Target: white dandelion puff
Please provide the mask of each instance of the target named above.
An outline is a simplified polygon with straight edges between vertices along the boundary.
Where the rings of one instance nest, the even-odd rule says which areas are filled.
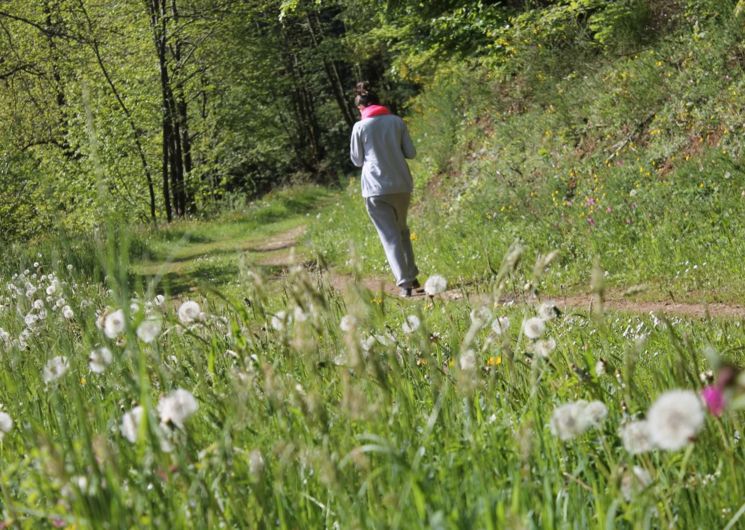
[[[361,347],[363,351],[368,352],[372,349],[372,347],[376,344],[377,340],[374,336],[369,336],[360,340],[360,347]]]
[[[538,314],[541,319],[546,320],[550,320],[555,318],[560,313],[554,301],[546,301],[539,306],[538,310]]]
[[[69,365],[67,357],[63,356],[56,356],[48,361],[45,366],[43,372],[43,379],[46,384],[57,380],[63,376],[69,369]]]
[[[470,311],[470,318],[472,323],[480,328],[487,326],[491,321],[493,316],[491,310],[487,307],[483,306],[478,309]]]
[[[549,426],[552,434],[564,441],[569,440],[577,436],[583,432],[582,409],[577,403],[567,403],[556,408],[552,415]]]
[[[606,363],[601,359],[596,362],[595,367],[595,372],[596,376],[600,377],[606,373]]]
[[[162,306],[165,302],[165,296],[161,294],[157,294],[153,299],[153,303],[157,306]]]
[[[271,321],[271,325],[274,330],[279,331],[283,330],[289,322],[288,316],[286,311],[280,311],[272,316]]]
[[[62,315],[66,320],[70,320],[74,318],[74,312],[70,306],[69,305],[65,305],[62,309]]]
[[[249,454],[249,471],[252,476],[256,477],[260,476],[263,472],[265,467],[265,461],[262,454],[260,450],[254,448]]]
[[[10,415],[5,412],[0,411],[0,440],[2,440],[5,434],[9,433],[12,430],[14,423]]]
[[[353,331],[357,325],[357,319],[352,315],[345,315],[340,322],[340,329],[343,331],[348,333]]]
[[[144,415],[144,410],[142,406],[137,406],[123,415],[120,427],[120,432],[129,442],[134,443],[136,442],[141,422]]]
[[[178,310],[178,317],[181,323],[185,325],[191,324],[197,321],[200,317],[201,313],[201,307],[197,302],[189,300],[181,304]]]
[[[507,329],[509,329],[511,323],[509,317],[503,316],[495,319],[492,323],[491,330],[497,335],[501,335],[506,332]]]
[[[89,356],[89,370],[95,373],[103,373],[113,360],[113,355],[110,349],[104,346],[92,351]]]
[[[447,280],[443,276],[435,274],[429,277],[426,281],[424,285],[424,290],[427,295],[432,296],[439,294],[443,292],[447,289]]]
[[[183,428],[184,421],[198,410],[198,404],[195,398],[189,391],[179,388],[162,398],[159,402],[157,408],[161,422],[166,426],[174,425],[179,428]]]
[[[619,430],[619,434],[625,449],[631,454],[639,454],[653,450],[655,446],[652,440],[648,422],[646,421],[633,421],[622,426]]]
[[[148,317],[140,323],[136,331],[138,338],[145,343],[152,343],[160,334],[162,327],[162,322],[159,318],[153,317]]]
[[[305,322],[308,320],[309,316],[310,315],[301,308],[302,307],[296,306],[293,311],[293,317],[296,322],[301,322],[299,323]]]
[[[705,410],[699,397],[695,392],[688,390],[672,390],[661,395],[653,404],[648,411],[647,418],[652,442],[659,448],[672,451],[684,448],[703,426],[705,418]]]
[[[475,370],[477,366],[477,361],[475,352],[471,348],[460,355],[459,362],[460,369],[464,371],[468,371]]]
[[[554,410],[549,426],[552,433],[563,441],[569,440],[586,432],[588,429],[598,427],[604,420],[607,416],[607,408],[602,402],[594,401],[589,403],[583,400],[580,400],[559,406]]]
[[[418,316],[414,315],[408,315],[405,319],[402,325],[402,329],[404,333],[409,334],[413,333],[420,328],[421,322]]]
[[[582,409],[582,420],[586,428],[597,427],[601,425],[608,415],[608,410],[605,404],[599,401],[591,401]]]
[[[523,321],[523,331],[526,336],[530,339],[537,339],[541,337],[545,331],[545,324],[544,320],[538,317],[533,317],[527,319]]]
[[[550,338],[546,339],[537,340],[533,345],[533,351],[539,356],[543,358],[548,358],[553,351],[556,347],[556,342],[554,338]]]
[[[124,312],[120,309],[105,316],[103,323],[103,329],[105,336],[111,339],[115,339],[125,331],[126,323]]]

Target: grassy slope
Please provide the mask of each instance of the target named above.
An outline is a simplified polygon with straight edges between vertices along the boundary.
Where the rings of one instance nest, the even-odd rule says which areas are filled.
[[[49,315],[31,329],[26,350],[0,342],[5,367],[0,373],[0,403],[16,424],[0,439],[0,513],[4,525],[22,527],[119,528],[658,528],[735,528],[745,494],[743,412],[708,419],[688,450],[629,455],[620,442],[617,429],[631,418],[640,418],[660,393],[671,388],[700,389],[699,373],[711,367],[701,352],[715,351],[730,361],[743,363],[745,333],[740,322],[661,322],[652,317],[607,315],[593,318],[580,311],[548,322],[546,335],[558,344],[546,360],[530,352],[536,347],[520,331],[520,322],[533,308],[486,303],[495,313],[513,319],[508,332],[498,337],[487,328],[470,334],[470,302],[379,300],[364,292],[343,299],[315,274],[294,270],[271,291],[240,273],[240,254],[257,240],[298,224],[322,193],[314,189],[283,193],[241,215],[228,214],[212,223],[185,223],[157,233],[137,233],[127,254],[98,248],[112,291],[107,292],[80,272],[62,267],[55,297],[63,295],[76,314],[66,321],[52,299],[44,303]],[[738,235],[740,173],[722,149],[737,152],[739,140],[723,133],[691,153],[689,136],[703,121],[665,130],[655,120],[677,115],[679,101],[693,70],[660,68],[655,57],[640,56],[600,65],[592,76],[564,80],[546,105],[536,101],[523,114],[507,114],[470,89],[465,119],[457,106],[421,118],[417,129],[429,131],[417,172],[434,180],[422,180],[414,225],[423,268],[466,279],[481,278],[517,235],[533,255],[560,246],[564,254],[540,283],[549,289],[584,286],[596,254],[617,284],[648,281],[682,291],[709,288],[724,299],[736,294],[737,247],[716,245]],[[128,331],[114,341],[95,327],[96,309],[130,306],[131,285],[149,282],[126,275],[129,254],[165,260],[174,276],[168,288],[183,298],[187,286],[207,315],[204,321],[186,328],[177,320],[175,299],[159,310],[165,329],[155,343],[140,342],[133,331],[145,313],[128,314]],[[353,239],[368,271],[386,271],[354,186],[314,222],[309,241],[342,266],[352,261],[346,241]],[[10,280],[11,268],[0,273],[0,325],[14,341],[25,329],[24,317],[41,294],[26,295],[28,281],[46,291],[44,258],[36,274]],[[564,443],[548,427],[555,406],[578,399],[603,400],[609,416],[599,428]],[[179,386],[195,393],[200,409],[173,435],[173,452],[161,452],[157,437],[157,399]],[[622,82],[612,105],[600,101],[603,76],[625,71],[678,80],[662,92],[647,80],[624,97]],[[702,83],[712,82],[695,112],[722,107],[738,116],[734,97],[719,90],[723,78],[704,76]],[[136,405],[145,406],[149,419],[133,445],[118,431],[123,413]],[[609,166],[603,163],[648,109],[651,101],[663,109]],[[88,352],[103,344],[114,352],[113,364],[101,375],[88,371]],[[58,354],[69,358],[69,372],[47,385],[41,376],[46,361]],[[690,61],[702,68],[728,53],[724,34]],[[637,164],[651,162],[654,151],[676,145],[665,151],[674,164],[639,171]],[[694,41],[664,43],[655,53],[686,56]],[[414,312],[424,323],[413,335],[402,332],[402,320]],[[476,370],[460,370],[460,355],[469,347],[475,351]],[[461,124],[457,137],[443,139],[436,124]],[[281,309],[299,318],[283,328],[271,318]],[[85,263],[93,257],[71,250],[60,262]],[[357,324],[343,332],[338,323],[347,312],[357,316]],[[529,258],[513,279],[518,288],[532,269]],[[358,342],[371,334],[381,337],[365,355]],[[560,88],[583,104],[558,106]],[[676,277],[680,259],[691,260],[690,273]],[[135,270],[148,276],[154,265],[136,260]],[[36,256],[8,256],[22,268]],[[636,218],[626,225],[633,188]],[[646,485],[631,471],[640,469],[650,475]],[[599,359],[606,360],[606,374],[594,372]],[[572,205],[562,202],[574,180]],[[229,269],[213,283],[214,267]],[[572,136],[579,123],[592,132]],[[217,283],[225,295],[203,291]],[[457,83],[446,99],[464,93]],[[5,285],[17,281],[20,295]]]
[[[457,282],[488,278],[511,243],[519,238],[527,246],[527,257],[519,281],[530,276],[535,255],[560,249],[559,263],[540,288],[551,293],[586,290],[593,261],[598,258],[611,288],[647,284],[645,297],[697,301],[738,301],[745,295],[745,287],[740,278],[744,256],[745,168],[741,166],[743,151],[742,127],[745,80],[740,63],[740,29],[722,23],[706,32],[679,33],[633,55],[614,59],[600,58],[558,78],[535,72],[524,80],[525,85],[504,90],[478,73],[454,65],[419,103],[419,109],[410,119],[421,153],[413,168],[418,184],[412,224],[417,237],[415,247],[423,274],[438,272]],[[384,258],[358,198],[357,183],[353,183],[343,201],[311,233],[317,250],[343,266],[350,240],[361,255],[367,272],[387,274]]]
[[[147,229],[135,235],[135,247],[139,249],[144,258],[136,260],[131,269],[134,280],[138,283],[148,283],[155,289],[171,294],[178,294],[200,285],[231,292],[239,282],[240,276],[250,269],[260,270],[269,275],[281,272],[283,268],[262,264],[281,253],[287,253],[289,249],[265,250],[262,246],[273,237],[293,229],[305,226],[309,221],[310,212],[321,208],[334,195],[328,190],[315,186],[299,186],[294,188],[275,192],[243,211],[232,211],[208,222],[198,221],[177,222],[161,230]],[[304,248],[297,248],[297,259],[301,261]]]

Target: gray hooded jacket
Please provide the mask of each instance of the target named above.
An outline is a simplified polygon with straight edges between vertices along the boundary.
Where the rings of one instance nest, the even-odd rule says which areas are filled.
[[[363,197],[367,197],[400,193],[411,193],[413,189],[413,180],[406,159],[413,159],[417,154],[406,126],[401,118],[392,114],[387,114],[364,119],[356,123],[353,128],[350,145],[350,157],[355,166],[362,167],[361,185]]]

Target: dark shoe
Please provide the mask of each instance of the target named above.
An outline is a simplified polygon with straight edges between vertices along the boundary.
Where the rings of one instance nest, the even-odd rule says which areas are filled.
[[[412,284],[412,289],[417,293],[422,293],[425,291],[424,290],[417,278],[415,279]]]
[[[403,297],[407,298],[412,296],[412,288],[410,287],[401,287],[399,292],[401,297]]]

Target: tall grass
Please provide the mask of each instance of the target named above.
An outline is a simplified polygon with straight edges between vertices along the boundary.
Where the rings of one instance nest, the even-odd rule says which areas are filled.
[[[16,424],[2,439],[2,516],[6,524],[29,528],[47,525],[83,528],[115,527],[444,528],[493,528],[724,527],[741,507],[745,485],[741,469],[745,452],[739,437],[743,413],[729,412],[722,419],[710,418],[687,450],[628,455],[617,432],[625,422],[641,415],[661,392],[674,388],[699,389],[699,373],[709,368],[702,351],[715,351],[727,361],[741,361],[745,335],[738,322],[664,322],[651,317],[570,313],[547,322],[547,333],[558,345],[544,359],[521,331],[521,322],[537,310],[529,306],[501,306],[485,295],[465,304],[434,299],[416,304],[393,302],[356,289],[344,299],[320,276],[296,269],[278,291],[256,277],[243,287],[246,300],[194,294],[204,313],[188,325],[176,318],[176,303],[137,298],[121,284],[109,292],[82,282],[73,271],[61,270],[55,283],[43,266],[14,281],[25,292],[12,294],[3,281],[1,325],[11,336],[4,348],[0,403]],[[551,434],[548,424],[556,406],[579,399],[603,401],[610,412],[600,427],[565,443]],[[199,408],[180,428],[159,426],[158,400],[178,387],[194,394]],[[127,326],[120,336],[110,339],[94,323],[104,307],[124,310]],[[122,415],[138,404],[146,410],[134,444],[121,433]],[[164,331],[149,345],[134,332],[146,315],[162,317]],[[88,368],[89,353],[102,345],[113,351],[113,362],[99,375]],[[61,378],[45,383],[41,377],[47,361],[62,354],[70,367]],[[22,319],[42,299],[47,317],[30,326]],[[489,325],[496,316],[509,316],[513,325],[497,337]],[[418,314],[422,326],[407,335],[401,325],[407,315]],[[76,314],[68,320],[54,307],[61,296]],[[461,363],[466,348],[475,351],[475,370]],[[161,440],[166,434],[173,449],[164,451]],[[26,297],[29,283],[43,290]],[[49,303],[44,293],[51,284],[56,286]],[[25,349],[17,341],[28,327]],[[596,373],[596,363],[602,359],[606,370]]]

